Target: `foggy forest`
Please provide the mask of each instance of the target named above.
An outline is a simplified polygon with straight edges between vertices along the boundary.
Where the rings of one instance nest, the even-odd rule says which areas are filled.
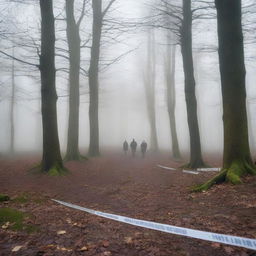
[[[0,0],[0,225],[0,256],[17,255],[34,255],[159,256],[194,256],[215,255],[254,256],[256,248],[256,89],[255,85],[256,55],[256,0],[46,0]]]

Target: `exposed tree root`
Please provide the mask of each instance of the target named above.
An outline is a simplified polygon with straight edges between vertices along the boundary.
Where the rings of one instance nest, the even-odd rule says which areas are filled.
[[[42,168],[42,164],[40,163],[31,168],[29,171],[32,174],[38,174],[42,173],[47,174],[50,176],[63,176],[69,173],[69,170],[63,166],[62,167],[57,163],[50,168],[49,170],[45,170]]]
[[[63,176],[65,175],[69,173],[67,172],[69,172],[67,168],[63,167],[62,167],[57,163],[51,167],[47,172],[48,175],[51,176]]]
[[[205,183],[194,187],[192,189],[193,192],[198,192],[205,191],[207,190],[215,184],[218,184],[225,181],[225,179],[227,171],[225,168],[224,170],[223,170],[217,175],[216,176]]]
[[[212,187],[214,184],[218,184],[224,182],[229,182],[235,185],[237,184],[241,184],[242,182],[241,177],[247,174],[256,175],[256,169],[246,161],[234,161],[228,169],[222,169],[222,171],[217,175],[213,178],[205,183],[200,185],[193,188],[192,191],[197,192],[205,191]]]

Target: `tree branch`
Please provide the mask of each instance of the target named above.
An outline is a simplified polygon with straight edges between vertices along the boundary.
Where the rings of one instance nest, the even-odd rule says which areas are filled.
[[[116,0],[111,0],[105,9],[102,14],[102,19],[104,17],[110,8]]]
[[[39,68],[41,66],[39,64],[29,63],[31,62],[24,61],[20,59],[6,53],[0,50],[0,54],[1,53],[6,56],[10,58],[25,64]]]

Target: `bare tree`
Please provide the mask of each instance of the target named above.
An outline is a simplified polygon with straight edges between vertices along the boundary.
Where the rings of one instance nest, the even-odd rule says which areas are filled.
[[[181,28],[181,36],[180,40],[181,44],[181,50],[183,61],[183,66],[185,78],[185,92],[188,122],[190,138],[190,162],[187,166],[191,168],[196,168],[204,166],[204,163],[202,158],[200,137],[198,124],[197,109],[197,103],[195,93],[195,84],[193,64],[192,47],[192,17],[191,0],[183,0],[182,12],[183,16]]]
[[[181,51],[183,62],[183,66],[185,81],[184,80],[185,88],[185,96],[187,112],[187,118],[189,131],[190,143],[190,160],[186,167],[195,168],[205,166],[202,156],[201,147],[200,136],[198,124],[197,109],[197,102],[195,92],[195,83],[193,62],[192,49],[192,21],[204,17],[207,7],[196,7],[192,10],[191,4],[191,0],[174,1],[172,2],[164,0],[160,0],[159,6],[155,8],[157,12],[155,16],[155,26],[171,30],[176,36],[177,42],[181,47]],[[197,13],[198,10],[203,10],[203,12]],[[200,1],[200,3],[204,3],[204,1]],[[169,19],[165,18],[169,15]]]
[[[39,67],[41,76],[42,117],[43,131],[43,154],[42,161],[41,165],[42,171],[49,172],[60,172],[64,169],[60,151],[58,132],[57,121],[57,112],[56,107],[57,97],[55,81],[56,80],[55,59],[55,33],[54,18],[53,11],[52,0],[40,0],[41,20],[41,48],[40,63]]]
[[[15,70],[14,59],[12,59],[11,76],[11,92],[10,109],[10,154],[12,155],[14,152],[14,115],[15,97]],[[13,46],[12,53],[13,58],[14,56],[14,48]]]
[[[167,94],[167,105],[169,117],[171,134],[172,153],[172,157],[176,159],[180,159],[181,157],[178,140],[176,128],[175,106],[176,105],[175,86],[175,81],[176,59],[176,46],[175,44],[171,44],[172,40],[171,39],[172,35],[171,35],[170,31],[167,31],[167,50],[165,62],[165,75]]]
[[[99,92],[99,82],[98,80],[99,70],[100,50],[102,33],[103,23],[104,16],[105,16],[113,4],[117,0],[111,0],[107,5],[103,11],[102,8],[102,0],[92,0],[93,15],[92,34],[92,41],[90,62],[89,73],[89,84],[90,94],[89,111],[90,133],[89,156],[96,156],[100,155],[99,144],[99,122],[98,118]]]
[[[206,190],[216,183],[220,183],[225,181],[229,181],[234,184],[241,184],[241,176],[248,174],[256,175],[256,170],[251,158],[249,146],[247,120],[246,101],[245,73],[243,36],[241,20],[241,0],[215,0],[217,12],[218,33],[219,47],[219,56],[221,80],[223,107],[224,139],[223,169],[218,175],[204,184],[196,188],[196,190]]]
[[[155,38],[154,31],[152,30],[148,30],[147,47],[147,61],[146,70],[144,74],[144,85],[146,97],[147,110],[150,127],[150,146],[151,150],[155,152],[158,151],[158,146],[157,133],[156,124],[155,103],[155,87],[156,71],[156,67]]]
[[[66,30],[68,42],[69,54],[69,112],[68,131],[68,135],[67,150],[65,160],[80,160],[79,145],[79,114],[80,92],[79,86],[80,68],[81,50],[80,27],[82,21],[85,15],[85,6],[88,1],[84,0],[81,13],[77,21],[76,21],[74,13],[74,0],[66,0],[66,12],[67,30]]]

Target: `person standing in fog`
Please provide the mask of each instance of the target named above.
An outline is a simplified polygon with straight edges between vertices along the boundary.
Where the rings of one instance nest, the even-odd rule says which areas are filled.
[[[143,159],[145,156],[145,155],[147,148],[147,144],[144,140],[141,144],[141,150]]]
[[[134,157],[136,152],[137,144],[137,142],[133,139],[131,143],[130,144],[131,149],[132,153],[133,158]]]
[[[123,149],[126,156],[128,149],[128,142],[125,140],[123,144]]]

